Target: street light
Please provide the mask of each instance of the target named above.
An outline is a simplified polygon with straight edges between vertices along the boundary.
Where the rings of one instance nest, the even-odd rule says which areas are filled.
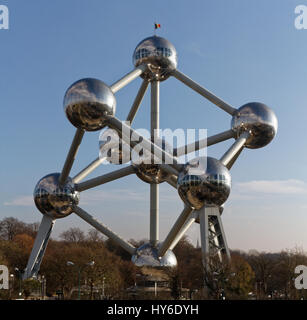
[[[76,267],[78,271],[78,300],[80,300],[80,283],[81,273],[83,269],[87,266],[92,266],[96,263],[93,261],[91,261],[85,264],[86,265],[78,266],[74,264],[76,263],[69,261],[66,262],[67,266],[76,266]]]
[[[10,278],[9,289],[9,299],[13,298],[12,297],[12,292],[14,285],[14,274],[10,274]]]
[[[22,293],[21,287],[22,273],[18,267],[14,267],[16,268],[14,270],[18,273],[19,283],[19,297],[21,297]]]
[[[105,297],[105,279],[106,279],[104,275],[103,277],[103,281],[102,292],[103,300]]]

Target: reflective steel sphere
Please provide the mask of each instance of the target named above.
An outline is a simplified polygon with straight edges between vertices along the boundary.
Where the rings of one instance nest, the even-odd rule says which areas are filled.
[[[172,71],[177,68],[177,53],[175,47],[167,40],[161,37],[156,36],[152,36],[145,39],[138,44],[134,52],[133,57],[133,62],[136,67],[142,64],[146,64],[149,68],[142,75],[143,79],[153,80],[157,80],[162,81],[167,79]]]
[[[48,215],[54,219],[61,218],[65,217],[72,213],[72,206],[79,204],[79,193],[74,190],[74,185],[69,177],[64,186],[59,186],[59,181],[60,173],[54,173],[46,176],[41,179],[37,184],[34,190],[34,200],[37,207],[41,213]]]
[[[74,83],[67,91],[64,98],[64,110],[68,119],[75,127],[83,129],[87,131],[95,131],[104,128],[107,124],[105,115],[114,115],[116,108],[116,101],[113,93],[109,87],[103,82],[99,80],[90,78],[82,79]]]
[[[254,149],[263,147],[270,143],[275,136],[277,132],[278,125],[278,121],[276,115],[270,108],[265,105],[261,103],[256,102],[252,102],[244,105],[238,109],[238,112],[234,115],[232,119],[231,124],[232,129],[236,132],[238,137],[244,131],[251,131],[251,137],[247,141],[245,145],[248,148]]]
[[[177,265],[177,261],[176,257],[172,251],[168,250],[162,258],[158,258],[158,253],[159,245],[156,247],[149,243],[145,243],[145,244],[139,247],[136,252],[132,257],[132,261],[136,266],[141,267],[145,266],[152,267],[176,267]]]
[[[116,131],[112,129],[106,129],[101,131],[99,139],[99,157],[102,158],[106,157],[106,160],[113,164],[121,164],[128,163],[131,159],[131,149],[129,145],[121,139]]]
[[[227,199],[230,193],[231,185],[231,177],[229,171],[219,160],[209,157],[199,157],[189,162],[185,165],[183,170],[179,175],[177,185],[178,192],[182,200],[188,205],[198,210],[202,208],[205,205],[221,206]]]
[[[145,152],[141,155],[137,155],[133,151],[132,158],[132,163],[136,170],[136,174],[139,178],[145,182],[158,184],[163,182],[167,180],[169,174],[162,169],[160,164],[165,162],[156,156],[151,156],[150,152],[146,150],[142,150]],[[173,153],[173,149],[164,139],[158,138],[156,142],[157,146],[171,154]]]

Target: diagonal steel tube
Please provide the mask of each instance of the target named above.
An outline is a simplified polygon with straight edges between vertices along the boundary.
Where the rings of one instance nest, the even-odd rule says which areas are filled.
[[[145,65],[141,65],[137,67],[132,71],[110,86],[110,90],[111,89],[113,93],[115,93],[131,82],[139,76],[146,70],[147,66]]]
[[[170,175],[166,181],[167,183],[176,189],[177,189],[177,183],[178,177],[175,175],[171,175],[171,177]]]
[[[149,82],[146,80],[144,80],[135,99],[135,100],[127,117],[126,121],[132,123],[140,105],[148,87]],[[81,181],[99,166],[106,158],[102,158],[98,157],[85,168],[76,175],[73,179],[73,183],[77,183]]]
[[[146,79],[144,80],[143,80],[142,84],[135,99],[133,104],[127,117],[126,121],[132,123],[135,117],[141,103],[147,90],[149,83]]]
[[[191,152],[197,151],[201,149],[218,143],[235,137],[235,132],[232,130],[228,130],[223,132],[207,138],[194,142],[178,148],[175,148],[173,152],[174,156],[178,157],[187,154]]]
[[[82,129],[77,128],[73,141],[68,154],[61,173],[59,180],[59,184],[62,185],[65,183],[68,177],[70,172],[77,153],[83,137],[85,131]]]
[[[107,158],[104,157],[99,157],[92,162],[85,168],[81,171],[72,179],[73,183],[78,183],[81,181],[93,171]]]
[[[186,222],[189,217],[189,216],[193,210],[190,206],[186,206],[185,207],[168,234],[166,238],[162,244],[158,252],[159,257],[163,257],[164,255],[170,247],[173,242],[180,231]]]
[[[233,144],[226,152],[221,158],[220,161],[227,167],[230,162],[232,162],[233,158],[235,158],[238,152],[241,152],[241,148],[244,147],[245,144],[250,134],[249,132],[243,132],[239,137]]]
[[[26,268],[23,274],[23,280],[37,276],[47,245],[53,228],[55,222],[52,218],[45,214],[43,217],[37,234],[35,240]]]
[[[135,253],[136,249],[135,247],[115,233],[92,216],[88,213],[79,207],[74,205],[73,210],[77,215],[95,228],[102,233],[115,242],[132,255]]]
[[[201,86],[190,78],[184,74],[177,70],[174,70],[172,74],[173,76],[198,93],[204,97],[223,110],[231,115],[234,115],[237,111],[238,110],[234,108],[230,105],[222,100],[206,89]]]
[[[231,169],[235,162],[237,160],[244,148],[244,146],[242,146],[238,151],[234,157],[232,158],[230,162],[229,161],[226,167],[228,168],[229,171]]]
[[[175,175],[177,177],[179,173],[179,171],[167,164],[161,163],[163,164],[160,164],[161,169],[165,171],[166,172],[171,175]]]
[[[133,148],[137,145],[139,145],[149,152],[154,153],[154,155],[162,161],[162,159],[165,159],[165,162],[173,167],[177,170],[181,170],[181,166],[178,163],[176,158],[172,155],[161,148],[149,140],[145,138],[138,133],[124,122],[112,116],[108,116],[108,121],[109,127],[116,130],[121,138],[129,145]],[[130,139],[133,135],[133,140]]]
[[[135,171],[134,167],[130,165],[130,166],[125,167],[120,169],[106,174],[89,180],[83,182],[75,185],[75,190],[81,192],[87,190],[106,183],[109,182],[113,181],[131,174],[135,173]]]
[[[181,229],[172,243],[169,248],[171,250],[173,250],[184,235],[192,225],[195,221],[196,219],[194,215],[194,210],[190,215],[185,223]]]

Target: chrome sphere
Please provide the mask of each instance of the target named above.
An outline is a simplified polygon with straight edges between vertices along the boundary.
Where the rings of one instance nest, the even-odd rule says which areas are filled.
[[[212,206],[210,205],[221,206],[226,201],[230,193],[231,187],[231,178],[229,170],[218,160],[210,157],[199,157],[189,162],[185,165],[183,170],[179,175],[177,185],[178,193],[183,201],[190,206],[198,210],[202,208],[205,205]]]
[[[107,161],[113,164],[121,164],[128,163],[131,159],[131,149],[129,145],[120,138],[116,130],[110,129],[109,128],[101,131],[99,139],[99,156],[101,159],[105,157]]]
[[[162,169],[160,165],[163,161],[156,156],[152,156],[150,152],[146,150],[142,149],[143,153],[144,154],[138,155],[133,151],[132,158],[132,164],[136,170],[136,174],[139,178],[145,182],[159,184],[167,180],[169,174]],[[172,148],[164,139],[158,138],[156,142],[155,142],[157,146],[171,154],[172,154],[173,150]]]
[[[238,109],[238,111],[233,117],[231,122],[231,126],[238,136],[245,131],[251,131],[251,136],[247,141],[245,145],[248,148],[254,149],[263,147],[270,143],[275,136],[277,132],[278,125],[278,121],[276,115],[270,108],[265,105],[261,103],[256,102],[252,102],[244,105]]]
[[[145,266],[152,267],[176,267],[177,265],[177,261],[176,257],[172,251],[168,250],[163,257],[159,258],[158,256],[158,252],[159,246],[155,246],[149,243],[145,243],[137,249],[136,253],[132,256],[132,261],[136,266],[141,267]]]
[[[95,131],[104,128],[107,124],[106,115],[114,116],[116,108],[116,101],[113,93],[109,87],[103,82],[99,80],[90,78],[82,79],[74,83],[66,92],[64,99],[64,110],[68,119],[75,127],[83,129],[87,131]]]
[[[65,217],[72,213],[72,206],[79,204],[79,193],[74,189],[74,185],[69,177],[64,185],[60,187],[59,183],[60,173],[54,173],[46,176],[41,179],[37,184],[34,190],[34,201],[37,207],[41,213],[49,216],[54,219],[61,218]]]
[[[145,79],[152,80],[157,80],[161,81],[165,80],[169,77],[171,72],[177,68],[177,53],[175,47],[169,41],[164,38],[156,36],[151,36],[141,41],[137,46],[134,52],[133,57],[133,62],[136,67],[142,64],[146,64],[148,68],[141,76]]]

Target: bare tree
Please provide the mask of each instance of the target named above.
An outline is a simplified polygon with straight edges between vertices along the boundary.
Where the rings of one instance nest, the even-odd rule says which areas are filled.
[[[71,228],[66,231],[62,232],[59,237],[63,240],[67,242],[77,243],[84,242],[85,240],[85,235],[83,231],[79,228]]]
[[[27,224],[15,218],[11,217],[7,217],[0,221],[0,239],[9,241],[13,240],[16,235],[21,234],[27,234],[31,236],[33,236],[33,228],[31,224]]]

